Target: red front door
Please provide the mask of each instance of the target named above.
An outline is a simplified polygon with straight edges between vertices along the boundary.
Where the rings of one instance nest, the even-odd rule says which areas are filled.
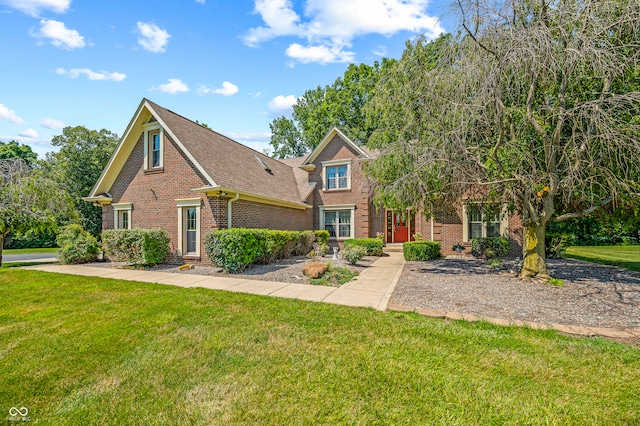
[[[408,215],[406,211],[402,212],[393,212],[394,232],[394,242],[399,243],[409,241],[409,229],[407,221]]]

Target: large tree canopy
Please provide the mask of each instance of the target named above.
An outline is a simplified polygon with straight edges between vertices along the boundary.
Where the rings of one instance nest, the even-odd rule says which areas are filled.
[[[33,170],[20,158],[0,159],[0,266],[2,262],[2,249],[5,236],[11,232],[24,232],[30,230],[41,231],[56,227],[59,216],[69,217],[73,216],[72,206],[67,193],[57,182],[50,178],[41,170]]]
[[[76,207],[82,219],[84,228],[96,236],[100,234],[102,226],[102,211],[100,207],[95,207],[81,199],[87,196],[100,176],[119,140],[117,135],[105,129],[98,131],[88,129],[82,126],[64,128],[61,135],[55,136],[52,140],[52,145],[60,147],[59,151],[47,154],[47,159],[45,166],[51,174],[53,178],[66,188],[72,196]]]
[[[278,117],[270,124],[272,135],[270,143],[273,147],[273,157],[282,158],[299,156],[314,149],[333,126],[337,126],[356,143],[366,143],[376,126],[375,122],[366,120],[364,109],[366,102],[372,98],[375,86],[383,72],[393,64],[393,60],[383,59],[382,63],[375,62],[372,66],[364,64],[357,65],[353,64],[349,65],[343,76],[336,79],[332,85],[308,90],[297,101],[293,108],[292,119],[284,117]]]
[[[32,166],[36,163],[37,159],[37,155],[31,148],[31,147],[25,144],[21,144],[14,140],[7,142],[0,142],[0,159],[21,158],[27,165]]]
[[[444,37],[430,44],[420,39],[410,44],[401,60],[379,84],[369,111],[380,120],[379,129],[371,139],[373,145],[381,148],[381,155],[366,170],[376,184],[377,199],[401,205],[427,207],[435,203],[452,203],[467,198],[483,199],[488,205],[508,204],[519,212],[524,222],[524,266],[521,277],[546,276],[544,237],[547,224],[586,214],[609,202],[617,203],[628,197],[637,199],[640,164],[640,94],[639,90],[640,18],[640,0],[617,1],[603,0],[456,0],[462,24],[458,36]]]

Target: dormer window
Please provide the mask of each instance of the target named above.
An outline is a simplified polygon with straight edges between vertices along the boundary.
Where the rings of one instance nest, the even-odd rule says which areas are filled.
[[[164,140],[163,129],[157,121],[154,121],[143,125],[144,137],[144,170],[148,172],[157,172],[163,170],[163,156]]]
[[[337,160],[333,161],[322,162],[323,170],[323,189],[327,191],[338,190],[347,190],[351,187],[350,183],[351,160]]]

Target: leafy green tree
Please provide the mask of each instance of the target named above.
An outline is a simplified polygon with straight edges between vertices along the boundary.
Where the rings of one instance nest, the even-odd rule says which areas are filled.
[[[53,178],[66,188],[72,197],[82,220],[83,227],[96,236],[100,234],[102,226],[102,211],[100,207],[96,207],[83,201],[82,198],[88,195],[101,174],[118,142],[119,138],[116,134],[104,129],[98,131],[88,129],[82,126],[64,128],[61,135],[55,136],[52,140],[52,145],[60,148],[58,152],[48,153],[44,166],[51,173]]]
[[[332,85],[308,90],[297,101],[293,108],[292,118],[278,117],[270,125],[272,132],[271,144],[274,148],[273,155],[276,159],[302,155],[314,149],[332,127],[337,126],[356,143],[365,144],[378,124],[373,120],[366,120],[364,106],[373,97],[376,84],[386,70],[390,68],[394,61],[384,58],[381,63],[376,62],[372,65],[349,65],[343,76],[336,79]]]
[[[5,236],[11,232],[25,232],[29,230],[42,231],[49,229],[55,229],[60,216],[72,216],[72,203],[66,191],[54,180],[50,178],[41,170],[31,169],[21,158],[14,158],[0,160],[0,266],[2,262],[2,249]]]
[[[22,144],[14,140],[7,142],[0,142],[0,159],[19,158],[23,159],[27,165],[32,166],[36,163],[37,158],[37,154],[32,150],[30,146]]]
[[[409,46],[405,55],[378,87],[371,108],[380,118],[379,132],[372,137],[372,143],[381,149],[380,156],[366,168],[369,177],[377,183],[376,198],[400,205],[427,208],[433,205],[454,203],[464,199],[484,200],[487,205],[508,204],[522,216],[524,231],[522,278],[548,278],[544,247],[545,231],[549,223],[584,216],[610,203],[615,204],[626,198],[638,200],[640,190],[637,179],[640,168],[640,109],[639,72],[637,56],[640,30],[640,1],[583,0],[565,1],[543,0],[486,1],[482,0],[456,0],[462,25],[458,34],[439,46],[420,39]],[[439,52],[436,62],[427,60],[429,49]]]

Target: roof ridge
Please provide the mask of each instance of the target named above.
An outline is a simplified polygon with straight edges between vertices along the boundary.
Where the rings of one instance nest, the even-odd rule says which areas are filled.
[[[143,98],[148,102],[169,112],[191,123],[199,126],[204,129],[212,132],[236,144],[240,147],[250,150],[263,156],[271,160],[275,161],[288,167],[293,168],[286,164],[285,164],[278,160],[252,148],[237,141],[219,132],[194,121],[182,115],[175,112],[156,103],[152,101],[147,98]]]

